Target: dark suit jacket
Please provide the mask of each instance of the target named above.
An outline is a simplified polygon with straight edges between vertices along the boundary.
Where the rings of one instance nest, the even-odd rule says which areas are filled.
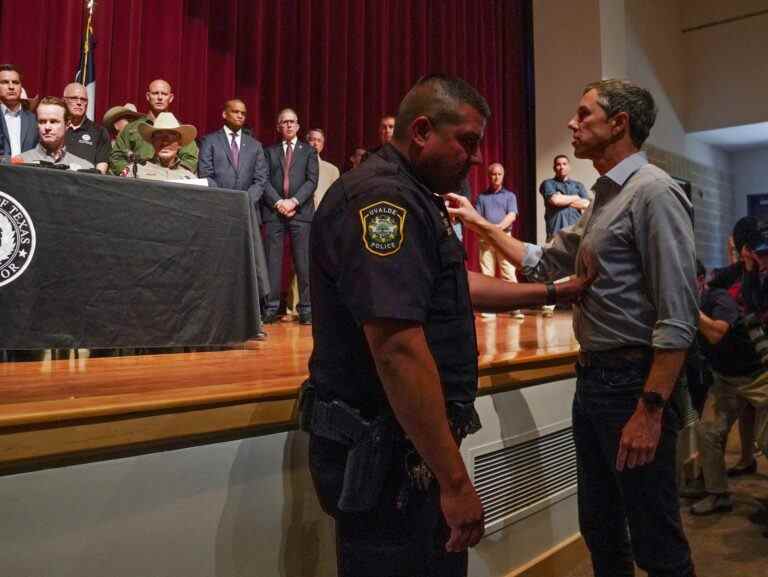
[[[255,221],[254,254],[260,295],[264,296],[270,292],[266,260],[260,232],[261,206],[260,202],[267,182],[268,170],[262,145],[251,136],[243,132],[241,136],[238,166],[237,170],[232,163],[230,143],[223,128],[204,136],[200,146],[198,164],[198,176],[207,179],[210,186],[227,189],[247,191],[249,196],[252,214]]]
[[[234,168],[231,156],[231,147],[223,128],[204,137],[201,143],[198,165],[198,175],[202,178],[207,178],[210,186],[229,189],[248,191],[252,203],[257,209],[267,183],[268,171],[264,152],[261,144],[252,137],[244,133],[241,134],[238,169]]]
[[[38,143],[38,128],[35,114],[25,109],[22,109],[21,116],[21,152],[25,152],[36,147]],[[11,145],[7,127],[4,115],[0,114],[0,154],[10,156],[11,154]]]
[[[313,195],[318,183],[319,171],[318,156],[314,148],[298,139],[293,152],[291,165],[289,169],[290,186],[289,197],[295,198],[299,203],[294,220],[302,222],[311,222],[314,214],[314,206]],[[273,206],[284,197],[283,192],[283,165],[284,155],[282,141],[269,147],[265,151],[269,173],[269,177],[262,201],[262,217],[264,222],[279,221],[282,217]]]

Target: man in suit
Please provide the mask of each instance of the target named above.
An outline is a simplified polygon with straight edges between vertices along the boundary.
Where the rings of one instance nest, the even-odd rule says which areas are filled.
[[[257,205],[262,197],[267,180],[268,172],[262,144],[243,131],[247,112],[245,104],[240,100],[234,99],[226,102],[222,114],[224,125],[221,129],[205,136],[201,143],[198,174],[201,178],[207,178],[210,186],[248,191],[252,203]]]
[[[319,172],[318,155],[314,148],[298,140],[299,122],[294,110],[286,108],[279,113],[277,120],[277,130],[282,140],[265,150],[269,173],[269,177],[262,200],[262,216],[264,221],[270,286],[270,293],[266,303],[264,323],[276,322],[282,286],[283,245],[285,232],[290,234],[293,260],[299,286],[299,323],[311,324],[311,315],[308,254],[310,228],[314,213],[314,192],[318,183]]]
[[[16,156],[33,149],[37,146],[39,137],[35,114],[23,108],[22,103],[22,97],[21,74],[13,64],[2,64],[0,68],[0,155],[9,156]]]
[[[243,131],[247,113],[246,105],[240,99],[233,99],[225,102],[222,116],[224,123],[222,128],[205,136],[201,142],[198,169],[198,176],[207,179],[210,186],[229,189],[247,191],[256,223],[254,244],[257,274],[259,281],[259,294],[264,295],[269,292],[269,285],[266,262],[260,231],[260,203],[267,182],[268,172],[265,155],[261,143]],[[260,340],[266,337],[262,330],[255,337]]]

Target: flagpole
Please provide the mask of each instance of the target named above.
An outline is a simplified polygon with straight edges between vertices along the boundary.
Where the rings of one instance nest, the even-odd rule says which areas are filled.
[[[88,60],[90,52],[90,34],[92,23],[93,13],[95,5],[95,0],[85,0],[85,9],[87,12],[86,24],[83,37],[83,62],[81,70],[81,83],[84,87],[88,85],[87,73],[88,69]]]

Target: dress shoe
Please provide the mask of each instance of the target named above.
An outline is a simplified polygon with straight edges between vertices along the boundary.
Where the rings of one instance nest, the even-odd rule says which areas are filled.
[[[755,474],[757,471],[757,462],[755,458],[750,465],[743,466],[737,465],[726,470],[726,472],[728,477],[737,477],[747,475]]]
[[[711,494],[694,504],[691,508],[690,512],[694,515],[702,516],[714,514],[720,512],[729,512],[733,510],[733,506],[731,498],[729,494]]]
[[[703,488],[703,484],[696,484],[695,482],[684,486],[679,489],[679,496],[683,498],[690,499],[701,499],[707,496],[707,491]]]
[[[262,330],[258,330],[254,336],[253,335],[252,340],[263,341],[267,339],[267,334],[266,332]]]
[[[280,317],[277,313],[265,313],[262,319],[262,323],[265,324],[272,324],[278,321]]]
[[[311,313],[301,313],[299,316],[299,324],[304,325],[311,325],[312,323],[312,318]]]

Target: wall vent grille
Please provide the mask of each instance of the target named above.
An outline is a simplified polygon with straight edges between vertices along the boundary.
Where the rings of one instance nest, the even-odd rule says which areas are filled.
[[[485,509],[486,531],[493,531],[534,513],[576,492],[577,479],[576,456],[571,426],[557,431],[545,434],[537,430],[533,439],[530,434],[516,439],[508,440],[502,448],[474,455],[474,483]]]

